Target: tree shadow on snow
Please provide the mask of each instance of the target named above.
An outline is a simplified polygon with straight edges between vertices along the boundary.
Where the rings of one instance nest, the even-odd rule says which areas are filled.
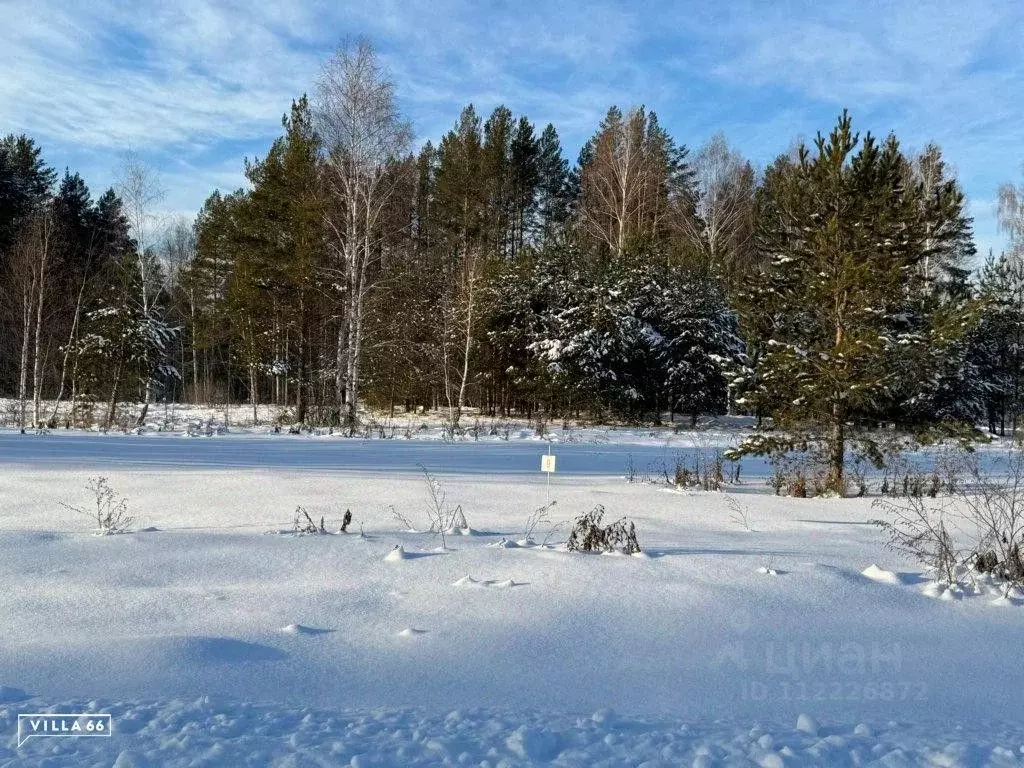
[[[271,662],[284,660],[288,655],[275,647],[224,637],[199,636],[182,638],[179,642],[176,651],[185,660],[194,663],[234,664],[256,662]]]
[[[693,555],[714,555],[745,556],[776,557],[797,555],[802,553],[790,550],[739,548],[732,549],[714,548],[705,548],[669,547],[671,548],[644,549],[645,554],[653,558]]]
[[[845,521],[829,520],[807,519],[798,519],[794,522],[825,525],[841,525],[864,526],[873,526],[873,523],[866,521]]]

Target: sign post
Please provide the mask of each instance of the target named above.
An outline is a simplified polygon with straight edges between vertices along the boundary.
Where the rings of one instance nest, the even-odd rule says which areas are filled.
[[[549,441],[547,454],[541,456],[541,471],[546,474],[546,485],[549,497],[550,497],[550,480],[551,476],[556,470],[556,456],[551,453],[551,442]]]

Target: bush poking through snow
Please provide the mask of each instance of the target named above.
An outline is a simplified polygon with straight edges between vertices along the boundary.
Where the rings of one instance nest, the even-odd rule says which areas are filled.
[[[726,498],[726,504],[730,512],[730,521],[749,532],[753,530],[750,525],[749,520],[749,510],[747,506],[739,501],[733,496],[727,493]]]
[[[323,516],[321,516],[319,524],[314,521],[306,510],[299,505],[296,509],[295,518],[293,525],[293,529],[295,533],[304,534],[315,534],[324,535],[327,533]]]
[[[127,500],[114,491],[105,477],[92,477],[84,487],[94,495],[94,509],[85,509],[60,502],[64,507],[94,519],[99,533],[105,535],[126,533],[130,531],[135,519],[128,513]]]
[[[551,523],[548,513],[556,504],[556,501],[552,501],[540,507],[528,516],[524,534],[524,540],[528,542],[533,541],[534,533],[539,525],[543,524],[547,524]],[[550,535],[546,538],[550,538]]]
[[[350,509],[346,509],[340,530],[341,533],[347,533],[347,527],[351,524],[352,520],[352,514]]]
[[[459,530],[466,530],[470,528],[460,504],[453,508],[447,501],[447,493],[442,483],[427,470],[424,465],[419,465],[424,475],[428,490],[428,498],[427,513],[430,524],[430,532],[441,535],[442,541],[442,549],[447,549],[446,542],[446,534]]]
[[[959,550],[945,523],[941,509],[936,509],[919,496],[910,496],[896,503],[883,498],[875,500],[872,506],[889,513],[890,519],[877,519],[870,521],[881,528],[888,538],[886,546],[891,549],[911,556],[934,571],[937,580],[951,585],[955,583],[957,570],[962,558]]]
[[[1015,585],[1024,585],[1024,557],[1020,554],[1024,540],[1024,454],[1018,449],[1011,449],[1005,463],[994,460],[992,469],[983,469],[975,456],[966,457],[957,464],[937,468],[930,476],[920,472],[905,470],[893,475],[896,486],[887,490],[905,496],[897,500],[877,499],[874,505],[887,511],[890,519],[873,521],[888,534],[891,548],[910,554],[934,570],[938,581],[953,584],[957,575],[973,578],[974,573],[992,576],[1004,583],[1008,590]],[[944,520],[944,510],[932,500],[943,486],[954,498],[945,504],[959,524],[949,526]]]
[[[636,533],[635,524],[625,517],[605,527],[600,526],[605,511],[603,505],[598,505],[593,510],[578,517],[575,521],[567,543],[567,550],[572,551],[595,552],[609,552],[616,551],[625,554],[633,554],[641,552]]]
[[[394,505],[389,505],[389,509],[393,518],[398,522],[402,530],[408,532],[415,532],[415,527],[408,517],[398,511]]]

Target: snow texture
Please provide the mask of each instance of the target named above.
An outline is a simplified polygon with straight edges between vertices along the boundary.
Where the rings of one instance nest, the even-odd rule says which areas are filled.
[[[0,617],[0,766],[122,766],[527,765],[1018,765],[1024,762],[1024,728],[1019,719],[1024,670],[1011,660],[1024,628],[1022,596],[983,583],[978,592],[935,584],[912,563],[889,552],[871,519],[871,499],[790,499],[771,496],[755,461],[744,467],[742,493],[754,531],[739,529],[721,492],[662,493],[654,483],[625,483],[622,467],[636,444],[564,445],[550,490],[538,470],[544,443],[453,445],[436,442],[372,442],[225,435],[200,442],[165,436],[4,436],[0,437]],[[566,522],[597,505],[635,520],[644,557],[598,556],[565,552]],[[478,535],[448,538],[399,530],[391,506],[416,523],[424,520],[425,486],[420,473],[406,466],[421,457],[474,524]],[[57,503],[82,503],[85,480],[100,472],[127,498],[140,533],[94,537],[89,523]],[[115,723],[111,739],[34,738],[16,747],[17,713],[109,711]],[[352,533],[326,536],[266,536],[289,522],[298,503],[333,530],[346,509],[353,510]],[[554,497],[560,530],[546,546],[523,540],[525,518]],[[180,454],[162,446],[187,446],[191,464],[168,471]]]

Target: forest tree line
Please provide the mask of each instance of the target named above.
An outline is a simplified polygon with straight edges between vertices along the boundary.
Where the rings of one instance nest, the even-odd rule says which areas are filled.
[[[884,423],[911,431],[1015,430],[1024,398],[1024,187],[1003,186],[998,213],[1010,248],[978,263],[964,194],[937,145],[909,154],[896,139],[857,133],[845,111],[828,133],[797,144],[759,172],[719,135],[693,151],[672,137],[651,110],[610,108],[573,163],[566,158],[555,125],[538,126],[502,105],[485,117],[468,105],[442,139],[414,148],[412,128],[399,112],[393,84],[367,42],[343,47],[325,66],[310,95],[295,99],[266,155],[245,161],[246,188],[211,194],[193,221],[157,226],[158,187],[144,166],[130,158],[116,186],[94,198],[79,174],[56,175],[31,137],[12,135],[0,140],[0,393],[17,400],[21,425],[144,423],[154,402],[229,403],[276,404],[291,423],[335,426],[355,434],[367,410],[443,409],[453,432],[462,428],[467,408],[499,416],[655,421],[729,412],[753,414],[780,431],[763,435],[756,451],[817,439],[835,473],[842,473],[842,451]]]

